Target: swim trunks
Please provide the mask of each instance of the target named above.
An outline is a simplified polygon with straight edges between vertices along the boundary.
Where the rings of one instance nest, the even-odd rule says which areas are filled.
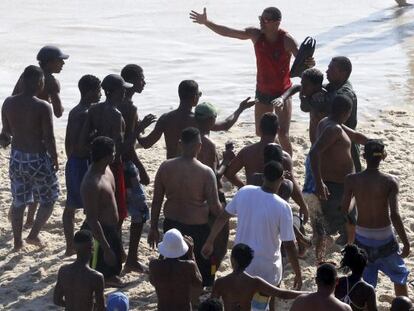
[[[136,223],[145,223],[149,218],[149,209],[146,201],[146,197],[142,186],[137,179],[138,175],[138,171],[134,164],[130,161],[124,162],[124,166],[125,184],[127,185],[126,192],[126,201],[128,212],[131,217],[131,222]],[[130,179],[136,179],[135,182]]]
[[[255,99],[259,101],[261,103],[267,105],[272,106],[272,104],[271,102],[275,99],[281,96],[284,93],[278,93],[275,95],[271,95],[263,93],[257,90],[256,89],[255,98]]]
[[[401,285],[406,284],[409,273],[409,271],[406,266],[402,257],[398,254],[399,248],[398,244],[395,239],[394,234],[385,239],[379,240],[372,239],[362,236],[357,233],[355,239],[355,244],[367,252],[369,258],[367,266],[365,268],[363,275],[363,279],[368,283],[375,287],[376,287],[378,279],[378,271],[381,271],[390,278],[392,282]]]
[[[124,175],[124,171],[122,162],[118,161],[117,162],[113,162],[110,166],[110,168],[113,174],[115,181],[115,196],[118,210],[119,220],[124,220],[128,215],[127,205],[126,202],[126,192]]]
[[[13,149],[11,151],[9,166],[9,175],[11,183],[12,203],[12,207],[25,207],[28,203],[39,202],[41,206],[53,204],[58,198],[59,194],[59,186],[55,171],[54,170],[52,160],[47,153],[26,153]]]
[[[196,225],[191,225],[183,224],[177,221],[172,220],[165,218],[163,225],[163,229],[164,233],[169,230],[174,228],[180,231],[182,235],[186,235],[192,237],[194,244],[194,253],[197,265],[199,269],[202,276],[203,282],[203,286],[212,286],[214,282],[215,273],[212,273],[212,267],[211,258],[205,259],[201,254],[201,250],[204,244],[207,239],[210,232],[210,228],[208,224]]]
[[[328,235],[332,235],[338,232],[341,234],[346,234],[345,224],[348,221],[353,224],[356,224],[356,209],[354,208],[348,215],[341,210],[341,206],[344,189],[344,183],[328,182],[324,181],[324,182],[328,189],[330,194],[327,200],[321,200],[321,207],[324,218],[324,234]]]
[[[70,156],[66,164],[65,169],[65,174],[67,193],[66,207],[75,209],[79,209],[83,208],[83,206],[80,191],[81,184],[84,176],[88,170],[89,160],[88,158],[81,158]]]
[[[114,253],[116,258],[116,262],[114,266],[111,266],[106,263],[104,259],[104,253],[103,249],[97,240],[94,239],[94,244],[92,257],[90,263],[90,267],[94,269],[103,274],[105,278],[109,278],[113,276],[119,276],[122,269],[122,243],[117,226],[110,226],[101,224],[102,229],[106,239],[111,249]],[[88,230],[92,231],[86,221],[82,225],[81,229]]]

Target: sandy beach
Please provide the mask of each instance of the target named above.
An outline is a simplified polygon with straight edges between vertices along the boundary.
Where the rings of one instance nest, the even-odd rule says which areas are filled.
[[[61,129],[56,134],[60,163],[60,169],[58,173],[61,190],[61,195],[55,206],[53,214],[39,236],[48,245],[42,249],[26,244],[24,248],[18,252],[12,252],[12,230],[7,216],[11,200],[8,167],[9,150],[0,149],[0,304],[0,310],[59,310],[53,303],[53,289],[59,267],[72,261],[76,257],[64,258],[65,245],[61,219],[66,196],[64,177],[64,166],[66,159],[63,149],[64,133]],[[412,139],[414,135],[414,113],[396,110],[380,111],[379,116],[366,119],[364,123],[358,126],[360,131],[374,138],[383,138],[387,146],[388,157],[382,166],[383,171],[396,175],[400,182],[400,211],[410,240],[414,239],[414,192],[412,186],[414,182],[414,156],[412,150]],[[123,291],[129,295],[131,310],[156,310],[156,294],[146,275],[133,273],[124,276],[124,280],[131,283]],[[293,122],[292,127],[292,137],[294,152],[294,171],[299,182],[303,184],[305,156],[309,148],[308,134],[306,130],[306,124]],[[221,151],[227,139],[233,139],[237,151],[246,145],[256,141],[252,124],[238,123],[227,133],[213,133],[212,137]],[[165,159],[165,149],[163,139],[152,148],[147,150],[139,149],[138,152],[148,170],[152,180],[159,165]],[[308,252],[306,258],[300,261],[303,277],[303,290],[314,290],[315,260],[313,252]],[[377,290],[377,298],[380,310],[388,310],[393,293],[393,285],[384,275],[380,275]],[[139,249],[139,259],[147,264],[150,259],[157,256],[157,252],[149,248],[146,240],[148,225],[146,225]],[[288,265],[284,273],[283,287],[290,288],[293,284],[293,275]],[[340,258],[339,247],[333,247],[328,258],[339,264]],[[219,276],[227,274],[231,268],[227,255],[218,274]],[[76,215],[76,228],[79,228],[84,219],[82,212],[78,211]],[[278,301],[278,310],[288,310],[291,302]],[[127,248],[129,222],[124,223],[124,244]],[[413,254],[405,260],[410,270],[414,268]],[[146,189],[148,201],[152,202],[152,183]],[[232,220],[230,241],[234,240],[236,222]],[[236,189],[226,193],[229,200]],[[27,236],[28,230],[24,229],[23,238]],[[115,289],[106,289],[106,295]],[[412,286],[408,287],[412,296]],[[311,229],[307,224],[308,233]]]

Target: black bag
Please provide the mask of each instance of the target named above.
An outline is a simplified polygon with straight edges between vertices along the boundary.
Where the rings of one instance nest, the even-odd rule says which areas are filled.
[[[309,36],[305,38],[300,47],[294,62],[291,68],[290,73],[290,77],[299,77],[302,75],[303,71],[307,69],[307,67],[304,62],[308,58],[313,56],[315,49],[316,44],[316,40]]]

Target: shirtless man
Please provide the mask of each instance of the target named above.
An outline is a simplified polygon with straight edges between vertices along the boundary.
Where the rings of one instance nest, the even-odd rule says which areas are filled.
[[[317,272],[316,278],[317,292],[301,296],[296,299],[289,311],[317,310],[318,311],[352,311],[351,307],[337,299],[334,295],[335,288],[337,281],[337,273],[335,268],[332,264],[324,263],[318,267]]]
[[[137,108],[133,103],[132,98],[135,93],[141,93],[146,85],[143,72],[141,67],[135,64],[128,64],[121,70],[121,76],[126,82],[130,83],[134,86],[126,90],[124,100],[118,107],[125,122],[125,148],[122,159],[124,165],[125,183],[127,196],[126,201],[129,215],[131,216],[130,235],[129,248],[124,270],[126,272],[134,271],[141,272],[145,270],[143,265],[138,262],[138,247],[142,232],[143,225],[148,219],[149,213],[144,190],[142,185],[148,185],[150,181],[149,177],[145,169],[136,152],[135,147],[136,132],[139,131],[139,123],[146,126],[155,121],[155,116],[151,115],[147,115],[142,122],[139,122]]]
[[[244,40],[250,39],[253,43],[256,55],[257,69],[257,76],[256,97],[258,101],[255,106],[255,116],[256,134],[260,136],[259,126],[261,118],[264,113],[273,111],[272,100],[278,97],[292,85],[290,79],[290,63],[291,55],[296,56],[298,52],[298,45],[291,35],[279,28],[282,16],[280,10],[274,7],[267,7],[259,17],[260,23],[260,29],[256,28],[247,28],[243,30],[238,30],[216,24],[207,19],[206,7],[201,14],[191,10],[190,17],[195,23],[204,25],[216,33],[223,36]],[[282,109],[276,110],[280,119],[280,129],[278,136],[283,149],[292,155],[292,148],[289,137],[289,131],[292,108],[291,100],[288,100]],[[306,64],[310,67],[315,65],[313,58],[306,59]]]
[[[67,193],[67,197],[62,219],[66,243],[66,249],[65,256],[72,256],[75,252],[73,245],[74,217],[76,209],[83,209],[80,193],[80,187],[83,177],[88,169],[89,161],[89,148],[81,143],[79,139],[82,129],[87,117],[88,111],[92,104],[99,102],[101,95],[101,82],[97,77],[90,75],[85,75],[79,81],[78,85],[81,95],[80,102],[70,111],[66,130],[65,143],[65,151],[68,158],[65,169],[65,173]]]
[[[92,256],[93,242],[93,238],[91,232],[86,230],[80,230],[74,235],[73,244],[77,254],[77,258],[74,263],[62,266],[59,270],[54,291],[54,303],[59,306],[63,307],[69,311],[93,311],[91,310],[101,311],[105,311],[104,284],[104,278],[102,274],[94,270],[89,267],[89,262]]]
[[[351,154],[351,142],[364,144],[368,139],[363,135],[354,131],[343,124],[346,120],[348,120],[352,110],[352,103],[348,96],[339,95],[335,97],[330,114],[319,123],[317,133],[317,140],[311,149],[310,154],[311,167],[315,182],[316,194],[321,202],[322,218],[316,220],[315,229],[317,227],[316,257],[319,262],[324,260],[327,237],[339,232],[340,236],[336,242],[341,245],[347,243],[345,224],[347,219],[346,214],[340,208],[342,198],[344,191],[344,181],[346,176],[354,171],[354,165]],[[355,224],[355,212],[348,217],[351,224]]]
[[[231,162],[225,173],[226,178],[232,183],[240,189],[245,185],[245,184],[236,174],[243,168],[245,169],[246,177],[246,185],[253,184],[255,173],[263,173],[264,162],[263,157],[263,149],[270,143],[274,143],[279,128],[278,117],[273,113],[266,113],[261,117],[260,126],[260,141],[251,145],[242,148],[235,158]],[[308,215],[308,211],[307,206],[303,199],[300,189],[293,175],[292,168],[292,160],[288,153],[284,151],[283,156],[283,163],[282,163],[284,170],[289,172],[289,178],[293,183],[292,199],[300,206],[300,213],[304,215],[305,222],[307,221]]]
[[[122,244],[117,226],[119,219],[115,196],[115,184],[114,177],[109,167],[110,163],[114,161],[115,149],[114,141],[111,138],[100,136],[92,141],[91,150],[91,157],[92,163],[84,177],[81,186],[81,196],[86,215],[86,221],[84,222],[83,229],[88,229],[92,231],[94,237],[98,244],[98,248],[94,253],[91,262],[91,267],[102,273],[105,279],[106,286],[120,287],[123,285],[119,277],[122,267]]]
[[[22,75],[23,92],[7,98],[2,107],[2,123],[3,127],[0,137],[0,145],[5,147],[11,142],[11,150],[9,172],[11,183],[12,202],[11,211],[11,217],[14,239],[14,246],[16,250],[23,246],[22,237],[23,218],[25,207],[35,201],[40,202],[40,207],[32,228],[26,240],[28,243],[42,245],[38,236],[41,229],[51,215],[55,201],[58,199],[59,191],[58,181],[55,172],[59,168],[53,126],[52,113],[49,105],[46,101],[38,99],[35,95],[42,91],[44,86],[44,78],[43,71],[38,66],[27,66]]]
[[[55,73],[60,73],[64,64],[64,60],[69,58],[69,55],[65,54],[56,46],[43,46],[37,54],[37,59],[42,70],[45,76],[45,87],[36,95],[39,99],[43,99],[52,105],[54,114],[58,119],[62,116],[64,109],[61,102],[60,95],[60,82],[52,75]],[[29,204],[25,228],[31,228],[33,224],[38,202],[36,202]],[[15,86],[12,95],[16,95],[23,91],[23,85],[22,76],[21,76]]]
[[[217,279],[214,285],[211,297],[222,298],[224,305],[224,310],[229,311],[234,310],[247,311],[251,310],[251,305],[253,297],[256,293],[261,293],[267,296],[271,296],[278,297],[282,299],[293,299],[304,293],[302,292],[279,289],[259,277],[253,277],[244,271],[254,258],[254,252],[247,244],[239,243],[233,247],[231,254],[231,263],[233,270],[233,272],[221,278]]]
[[[222,209],[218,198],[216,177],[212,169],[199,162],[196,158],[201,148],[201,143],[200,132],[195,128],[188,128],[182,131],[181,140],[181,145],[183,152],[182,156],[163,162],[158,170],[155,179],[153,199],[151,213],[151,225],[147,240],[152,248],[158,243],[160,235],[158,227],[160,213],[164,197],[165,195],[167,200],[164,206],[164,221],[163,228],[165,232],[172,228],[178,229],[182,234],[190,236],[194,241],[194,249],[196,261],[203,278],[203,286],[212,286],[214,279],[214,274],[211,273],[211,264],[210,259],[205,259],[201,254],[201,249],[209,234],[210,230],[208,223],[208,218],[210,213],[217,216],[221,213]]]
[[[162,115],[158,120],[153,131],[147,137],[138,137],[138,142],[145,148],[149,148],[155,144],[161,137],[163,133],[167,151],[167,159],[169,159],[180,155],[179,145],[179,141],[182,130],[188,127],[196,127],[197,125],[192,110],[197,104],[202,94],[199,90],[198,84],[193,80],[184,80],[179,84],[178,92],[180,100],[180,104],[177,109]],[[252,103],[247,100],[241,102],[237,110],[223,121],[216,122],[211,130],[214,131],[227,131],[233,126],[242,112],[246,109],[252,106]]]
[[[156,290],[158,301],[158,311],[178,310],[187,311],[192,310],[191,305],[191,294],[192,288],[201,286],[202,282],[202,278],[199,269],[196,264],[193,250],[194,246],[191,237],[183,237],[181,233],[176,229],[171,229],[164,233],[163,241],[158,246],[159,252],[161,256],[160,259],[152,260],[149,265],[149,280]]]
[[[394,282],[395,296],[408,296],[407,279],[409,271],[402,260],[410,254],[410,244],[399,213],[398,200],[399,187],[396,178],[388,174],[380,172],[379,165],[386,155],[382,142],[377,140],[370,140],[365,144],[364,157],[367,162],[367,169],[360,173],[348,175],[345,180],[345,187],[342,207],[345,212],[349,211],[351,200],[354,195],[358,214],[355,243],[368,253],[368,262],[363,275],[364,280],[375,287],[377,283],[378,270],[382,271]],[[403,248],[401,254],[392,227],[394,227],[403,244]]]

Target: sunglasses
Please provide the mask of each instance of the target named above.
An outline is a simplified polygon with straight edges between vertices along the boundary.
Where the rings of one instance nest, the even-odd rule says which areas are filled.
[[[280,20],[277,20],[265,18],[263,16],[259,15],[258,18],[260,19],[258,20],[266,24],[273,22],[277,22]]]

